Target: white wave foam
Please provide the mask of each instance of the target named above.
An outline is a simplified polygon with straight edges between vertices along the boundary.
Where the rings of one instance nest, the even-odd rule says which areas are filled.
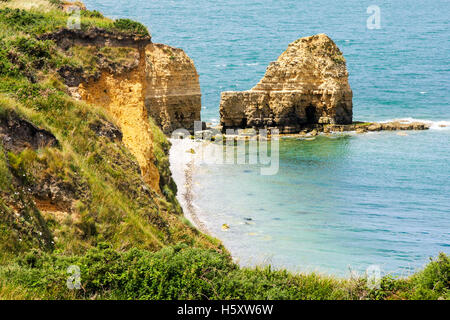
[[[380,123],[394,122],[395,121],[403,123],[421,122],[430,125],[430,130],[450,130],[450,120],[443,120],[435,121],[423,119],[418,119],[409,117],[407,118],[400,118],[383,121],[380,121]]]

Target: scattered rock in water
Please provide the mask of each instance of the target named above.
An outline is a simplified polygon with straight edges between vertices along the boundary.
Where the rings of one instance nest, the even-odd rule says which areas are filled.
[[[375,123],[370,125],[367,127],[368,132],[369,131],[381,131],[382,129],[382,125],[378,123]]]
[[[230,228],[231,227],[227,224],[223,224],[222,227],[222,231],[228,231]]]
[[[306,211],[297,211],[294,213],[304,215],[312,214],[312,212]]]
[[[194,149],[192,148],[189,149],[185,152],[189,153],[194,154],[196,153]]]
[[[359,134],[366,133],[367,131],[367,129],[363,128],[358,128],[357,130],[356,128],[356,133]]]
[[[247,221],[251,221],[254,219],[247,217],[243,219]]]

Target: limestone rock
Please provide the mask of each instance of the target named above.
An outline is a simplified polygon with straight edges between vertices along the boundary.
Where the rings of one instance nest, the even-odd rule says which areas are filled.
[[[167,134],[178,128],[193,129],[195,121],[200,121],[201,97],[198,75],[193,62],[182,50],[161,44],[152,44],[150,36],[140,36],[132,34],[124,34],[94,28],[85,31],[63,29],[54,33],[44,35],[43,38],[53,40],[64,50],[70,50],[77,45],[77,52],[83,52],[95,61],[95,71],[81,68],[63,68],[58,71],[68,87],[71,95],[76,96],[85,101],[105,108],[114,119],[119,127],[117,131],[95,125],[90,128],[96,132],[112,139],[122,140],[139,163],[144,181],[156,192],[161,192],[159,185],[161,176],[155,164],[155,156],[153,150],[153,137],[149,116],[153,117],[157,125]]]
[[[154,44],[146,46],[147,73],[146,73],[145,104],[149,114],[160,126],[164,133],[170,133],[177,129],[181,128],[193,131],[194,127],[194,121],[200,121],[201,103],[201,94],[199,81],[199,77],[193,62],[186,54],[183,50],[162,44]]]
[[[86,6],[80,1],[62,1],[60,5],[63,11],[71,13],[74,9],[77,9],[83,11],[87,10]]]
[[[348,82],[348,74],[344,58],[341,52],[334,42],[325,33],[310,37],[302,38],[290,44],[286,51],[279,57],[277,61],[270,64],[263,79],[251,90],[242,92],[222,92],[220,108],[221,124],[225,128],[240,128],[251,127],[255,128],[270,127],[278,127],[282,133],[298,133],[305,124],[352,124],[352,91]]]

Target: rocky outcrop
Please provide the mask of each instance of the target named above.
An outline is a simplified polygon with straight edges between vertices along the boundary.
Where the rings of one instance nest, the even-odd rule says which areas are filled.
[[[148,113],[162,129],[164,133],[169,134],[176,129],[183,128],[192,131],[195,121],[200,121],[201,103],[201,94],[198,74],[193,62],[182,49],[171,47],[167,45],[151,43],[151,37],[105,30],[97,28],[86,30],[76,30],[62,29],[56,32],[44,35],[39,38],[54,41],[64,50],[68,50],[73,47],[100,48],[108,47],[118,49],[127,49],[126,59],[122,59],[119,63],[112,58],[99,51],[91,50],[85,53],[95,57],[95,72],[71,66],[64,66],[57,70],[68,86],[72,88],[77,87],[82,83],[98,81],[103,73],[119,75],[130,73],[139,66],[140,53],[144,61],[140,66],[145,74],[143,78],[145,82],[145,92],[143,92],[146,108]],[[73,96],[79,95],[72,89]]]
[[[36,149],[46,147],[55,147],[59,146],[59,143],[55,136],[50,132],[40,128],[27,120],[24,119],[12,112],[0,117],[0,140],[1,144],[6,150],[16,152],[16,153],[28,148]]]
[[[164,133],[170,133],[176,129],[183,128],[192,131],[194,127],[194,121],[200,121],[201,103],[201,94],[198,74],[192,60],[187,56],[183,50],[162,44],[153,44],[146,47],[147,70],[146,77],[145,105],[149,114],[161,127]]]
[[[348,82],[348,74],[342,53],[333,41],[325,33],[309,37],[302,38],[290,44],[286,51],[279,57],[277,61],[270,64],[263,79],[251,90],[242,92],[223,92],[221,97],[220,112],[222,129],[233,128],[253,128],[276,127],[283,133],[292,133],[299,132],[305,125],[318,124],[352,124],[352,91]]]
[[[134,33],[128,33],[102,29],[95,27],[86,30],[78,29],[71,29],[63,28],[56,32],[44,34],[37,38],[41,40],[51,40],[56,42],[58,46],[65,50],[75,45],[105,47],[105,46],[112,47],[121,47],[142,48],[151,43],[151,35],[142,35]]]
[[[85,5],[82,2],[78,1],[61,1],[60,4],[61,9],[66,12],[72,12],[70,11],[74,9],[72,8],[78,8],[78,9],[83,11],[87,10]]]
[[[153,150],[153,138],[149,120],[150,115],[164,132],[169,134],[174,130],[180,128],[193,129],[194,121],[200,120],[201,102],[199,79],[193,62],[182,50],[161,44],[153,44],[150,37],[106,31],[101,29],[79,30],[64,30],[51,34],[46,34],[42,38],[54,40],[61,49],[68,51],[86,63],[84,69],[79,67],[65,66],[59,69],[59,73],[69,87],[70,94],[74,97],[105,108],[115,119],[120,128],[120,138],[135,157],[139,163],[144,180],[156,191],[160,192],[160,175],[155,164],[155,156]],[[111,135],[118,136],[117,132]],[[96,125],[92,128],[98,130]],[[102,135],[104,130],[99,130]]]
[[[88,82],[79,84],[78,92],[82,99],[89,103],[104,107],[114,118],[117,122],[123,134],[123,142],[138,161],[144,181],[154,190],[159,192],[159,173],[155,163],[155,156],[153,152],[153,136],[149,123],[147,111],[144,104],[144,95],[146,83],[145,53],[142,49],[138,57],[138,67],[127,73],[119,74],[103,71],[99,79],[90,79]]]

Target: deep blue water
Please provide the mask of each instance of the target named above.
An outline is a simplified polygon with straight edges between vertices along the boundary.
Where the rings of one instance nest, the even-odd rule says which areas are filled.
[[[429,256],[435,256],[439,251],[450,252],[450,130],[435,125],[433,130],[401,136],[391,133],[373,134],[332,139],[322,137],[312,141],[287,140],[281,143],[280,172],[274,176],[260,176],[255,168],[243,168],[239,166],[203,166],[196,175],[198,193],[197,204],[205,213],[204,218],[207,225],[243,264],[270,263],[296,270],[308,268],[336,274],[345,274],[349,267],[363,271],[369,264],[380,264],[385,272],[404,273],[422,266]],[[183,48],[194,61],[200,75],[203,108],[202,115],[204,121],[217,121],[220,92],[230,90],[248,90],[262,78],[269,62],[277,59],[289,43],[301,37],[321,33],[327,33],[343,51],[350,74],[349,81],[354,93],[354,116],[356,120],[387,120],[397,118],[425,119],[450,123],[450,26],[448,15],[450,4],[449,0],[421,1],[294,1],[232,0],[212,1],[84,0],[89,9],[96,9],[111,17],[128,17],[141,21],[149,27],[154,41]],[[378,4],[381,10],[381,30],[370,30],[366,28],[367,6]],[[227,233],[220,230],[221,223],[228,223],[231,227]],[[244,217],[253,217],[252,224],[244,224]]]

